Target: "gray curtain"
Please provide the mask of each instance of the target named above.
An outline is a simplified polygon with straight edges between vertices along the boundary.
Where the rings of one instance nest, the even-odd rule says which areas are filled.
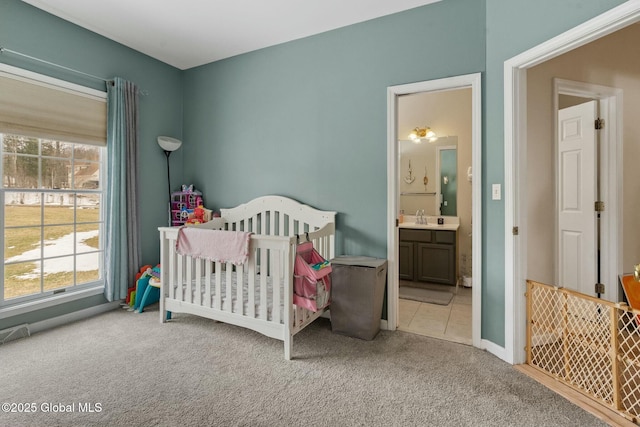
[[[120,78],[115,78],[113,84],[107,84],[108,102],[107,139],[107,173],[105,217],[105,296],[110,301],[124,299],[128,288],[132,283],[139,266],[140,255],[139,236],[140,232],[137,199],[137,172],[138,108],[138,90],[135,85]]]

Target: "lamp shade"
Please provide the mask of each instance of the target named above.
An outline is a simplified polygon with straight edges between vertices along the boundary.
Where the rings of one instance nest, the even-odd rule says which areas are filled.
[[[157,141],[160,146],[163,150],[171,152],[176,150],[180,148],[183,142],[179,140],[171,137],[165,136],[158,136]]]

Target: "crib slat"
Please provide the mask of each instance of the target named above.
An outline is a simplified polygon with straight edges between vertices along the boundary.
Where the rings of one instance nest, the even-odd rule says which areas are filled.
[[[276,235],[275,222],[276,211],[270,211],[269,214],[269,234],[272,235]]]
[[[244,279],[245,281],[244,274],[244,265],[240,265],[236,267],[237,286],[236,289],[236,312],[244,316]]]
[[[192,303],[193,301],[193,257],[187,255],[186,260],[186,281],[184,301]]]
[[[212,306],[211,293],[212,268],[212,261],[206,261],[205,272],[205,306],[209,308]]]
[[[197,259],[195,261],[195,290],[194,303],[198,305],[202,305],[202,282],[203,278],[202,273],[202,267],[203,260]]]
[[[184,279],[183,275],[184,267],[184,256],[177,256],[177,275],[174,290],[174,298],[183,301],[183,287]]]
[[[280,324],[281,322],[280,308],[281,294],[280,290],[281,276],[281,270],[282,266],[281,261],[281,252],[276,250],[271,252],[272,264],[273,265],[272,270],[273,297],[272,308],[272,320],[276,323]]]
[[[288,333],[295,324],[295,315],[293,301],[292,302],[293,294],[293,279],[292,275],[295,256],[295,245],[289,245],[289,252],[285,253],[284,260],[284,294],[283,299],[284,303],[283,305],[284,315],[283,324],[286,324],[285,329]]]
[[[266,212],[262,212],[260,215],[260,234],[265,235],[267,234],[267,228],[266,224],[267,218],[266,219],[267,214]]]
[[[266,321],[267,317],[267,282],[268,268],[261,268],[260,271],[261,272],[260,277],[260,318]],[[260,249],[260,259],[261,263],[266,263],[267,258],[267,249]]]
[[[232,283],[232,271],[233,269],[231,265],[227,263],[225,266],[226,274],[226,279],[225,277],[226,285],[226,292],[225,296],[226,306],[226,311],[232,313],[233,311],[233,306]],[[224,303],[223,308],[224,310]]]
[[[168,268],[168,278],[169,282],[168,284],[169,298],[175,299],[176,293],[175,286],[177,282],[176,276],[177,260],[177,255],[175,249],[175,240],[170,240],[169,244],[170,248],[169,265],[167,266],[160,266],[163,268]]]
[[[285,217],[284,213],[280,212],[278,212],[278,218],[279,224],[278,235],[282,236],[285,235]]]
[[[258,222],[257,215],[254,215],[252,218],[251,223],[251,227],[250,231],[256,234],[259,234]]]
[[[222,295],[221,291],[222,289],[221,282],[222,270],[222,266],[221,262],[215,262],[215,296],[214,305],[216,310],[221,310],[222,299],[221,295]]]
[[[255,253],[252,253],[249,259],[248,264],[248,316],[255,319],[255,278],[256,274],[255,261]]]

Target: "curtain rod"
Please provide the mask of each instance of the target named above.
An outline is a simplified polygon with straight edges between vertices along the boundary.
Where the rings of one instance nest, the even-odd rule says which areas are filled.
[[[106,79],[90,74],[67,67],[44,60],[27,55],[23,53],[11,50],[0,46],[0,54],[7,52],[13,54],[36,61],[49,65],[56,67],[88,77],[95,79],[100,80],[106,83],[113,85],[113,80]]]

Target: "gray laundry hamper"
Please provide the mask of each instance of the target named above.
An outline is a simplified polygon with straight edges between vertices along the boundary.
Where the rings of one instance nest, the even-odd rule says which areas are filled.
[[[332,301],[330,309],[332,332],[366,340],[373,340],[380,329],[380,323],[387,276],[387,260],[376,258],[360,256],[340,256],[331,260],[332,270]]]

